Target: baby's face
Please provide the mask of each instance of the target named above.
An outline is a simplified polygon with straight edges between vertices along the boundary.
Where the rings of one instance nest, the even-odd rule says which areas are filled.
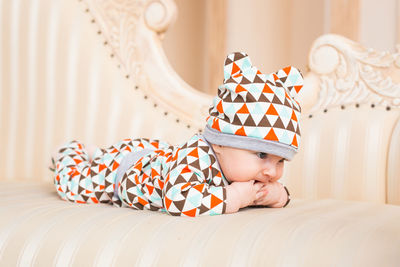
[[[223,173],[229,182],[240,182],[254,180],[265,183],[274,182],[280,179],[283,173],[284,163],[285,159],[275,155],[230,147],[217,145],[212,145]]]

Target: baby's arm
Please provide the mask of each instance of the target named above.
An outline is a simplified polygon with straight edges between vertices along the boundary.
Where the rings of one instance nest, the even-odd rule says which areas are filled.
[[[244,182],[234,182],[226,187],[227,199],[226,213],[232,213],[236,212],[241,208],[247,207],[255,202],[257,198],[257,193],[263,185],[262,183],[255,183],[255,180]]]
[[[273,208],[279,208],[283,207],[287,205],[289,201],[289,195],[287,190],[281,183],[277,182],[272,182],[274,183],[268,183],[262,184],[263,186],[262,187],[257,194],[257,198],[254,202],[253,204],[255,205],[259,205],[266,206]]]

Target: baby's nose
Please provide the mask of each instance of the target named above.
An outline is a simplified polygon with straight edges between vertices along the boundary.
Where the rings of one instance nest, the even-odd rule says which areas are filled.
[[[275,168],[265,168],[263,172],[263,173],[268,181],[269,182],[274,182],[276,174],[276,172]]]

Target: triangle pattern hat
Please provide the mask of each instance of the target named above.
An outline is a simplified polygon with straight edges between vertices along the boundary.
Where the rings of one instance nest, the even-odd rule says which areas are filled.
[[[300,142],[300,118],[301,108],[295,98],[303,86],[303,77],[298,69],[290,66],[277,71],[276,73],[266,74],[261,73],[252,63],[248,55],[239,51],[228,55],[225,61],[224,70],[224,83],[218,87],[218,94],[214,99],[209,111],[209,115],[203,135],[209,143],[266,153],[276,155],[291,160],[298,150]]]

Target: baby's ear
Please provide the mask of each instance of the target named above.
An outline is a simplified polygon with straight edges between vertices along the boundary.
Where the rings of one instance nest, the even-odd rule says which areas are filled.
[[[276,72],[276,74],[278,78],[282,83],[284,87],[288,89],[291,97],[294,98],[297,96],[298,92],[302,89],[304,82],[303,77],[301,73],[297,68],[290,66],[287,67],[282,69]]]
[[[227,80],[232,76],[236,75],[240,73],[244,70],[252,67],[252,65],[251,61],[249,57],[246,53],[238,52],[233,52],[235,53],[230,53],[226,58],[224,68],[224,79]]]

